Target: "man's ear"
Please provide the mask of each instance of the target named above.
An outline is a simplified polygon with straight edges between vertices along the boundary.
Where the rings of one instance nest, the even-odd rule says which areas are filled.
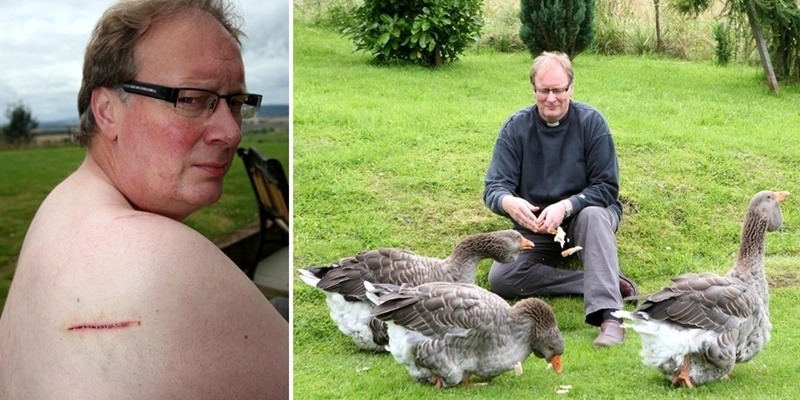
[[[91,108],[98,129],[97,133],[106,137],[111,140],[116,140],[116,128],[119,121],[119,116],[121,103],[119,96],[115,90],[105,87],[97,87],[93,89],[91,99]]]

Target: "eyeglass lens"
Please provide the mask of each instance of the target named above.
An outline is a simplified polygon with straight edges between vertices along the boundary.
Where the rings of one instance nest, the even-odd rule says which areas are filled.
[[[175,103],[175,107],[176,111],[183,115],[192,117],[211,116],[218,105],[220,97],[214,93],[201,90],[189,89],[181,90]],[[227,97],[223,97],[226,101],[234,117],[244,119],[254,118],[257,113],[260,105],[259,97],[244,94]]]
[[[548,95],[551,93],[556,94],[554,95],[559,95],[565,92],[569,89],[569,85],[565,87],[561,88],[538,88],[537,87],[536,92],[542,95]]]

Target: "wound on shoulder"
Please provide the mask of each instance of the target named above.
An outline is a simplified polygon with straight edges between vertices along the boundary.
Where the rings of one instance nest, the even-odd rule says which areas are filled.
[[[89,329],[94,330],[107,330],[112,329],[125,328],[133,326],[140,326],[142,321],[124,321],[122,322],[115,322],[85,323],[81,323],[70,326],[66,331],[85,330]]]

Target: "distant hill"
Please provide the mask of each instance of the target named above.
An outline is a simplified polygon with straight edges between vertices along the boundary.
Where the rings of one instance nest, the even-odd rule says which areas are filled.
[[[289,115],[289,105],[262,105],[258,113],[258,117],[283,117]]]
[[[78,118],[72,118],[68,119],[57,120],[45,121],[39,121],[39,127],[42,128],[63,127],[74,126],[78,126]]]

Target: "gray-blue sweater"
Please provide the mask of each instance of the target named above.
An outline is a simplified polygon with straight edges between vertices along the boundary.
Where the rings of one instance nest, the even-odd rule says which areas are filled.
[[[542,209],[567,197],[573,204],[573,216],[588,206],[613,207],[622,218],[622,205],[618,199],[619,189],[619,170],[614,142],[606,119],[596,108],[571,99],[569,110],[558,126],[550,127],[540,118],[536,105],[522,109],[508,118],[502,127],[494,148],[493,155],[485,179],[484,201],[488,208],[497,214],[508,217],[501,207],[501,198],[508,193],[523,198]]]

